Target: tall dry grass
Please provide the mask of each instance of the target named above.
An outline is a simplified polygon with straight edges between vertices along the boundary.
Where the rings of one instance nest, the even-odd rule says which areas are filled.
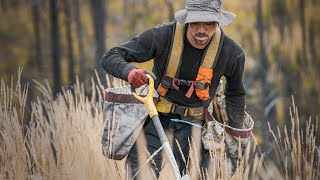
[[[102,119],[101,106],[102,98],[100,94],[101,88],[92,81],[92,100],[85,96],[84,88],[78,81],[73,91],[64,91],[54,99],[54,97],[50,88],[48,82],[36,82],[36,86],[42,95],[33,101],[29,110],[30,117],[25,117],[30,121],[26,124],[23,123],[25,116],[28,85],[22,86],[20,82],[21,71],[19,71],[18,78],[16,82],[11,81],[9,85],[1,80],[0,119],[0,165],[0,179],[114,179],[115,173],[114,162],[108,160],[102,155],[101,150]],[[94,99],[98,95],[98,102]]]
[[[125,179],[124,161],[114,161],[107,159],[102,155],[101,146],[101,138],[103,130],[102,107],[103,99],[101,95],[103,88],[92,79],[92,94],[86,97],[84,87],[78,81],[72,90],[63,90],[60,95],[54,97],[47,81],[34,83],[41,95],[32,101],[30,106],[26,104],[29,84],[22,85],[20,79],[22,71],[20,69],[16,81],[12,80],[8,83],[1,80],[0,101],[0,179]],[[264,155],[260,151],[253,135],[251,147],[248,147],[243,160],[239,165],[238,171],[231,179],[320,179],[319,174],[320,165],[319,161],[320,151],[315,136],[318,127],[309,120],[308,127],[301,129],[299,125],[299,118],[297,109],[293,103],[291,114],[291,127],[282,129],[278,128],[276,133],[270,129],[270,133],[274,136],[275,152],[278,157],[279,161],[274,163],[265,159]],[[187,173],[194,177],[198,174],[207,174],[210,179],[230,179],[230,168],[224,153],[211,153],[211,164],[208,170],[202,170],[197,165],[200,155],[195,147],[191,152],[189,161],[190,169]],[[170,172],[170,167],[167,163],[160,175],[160,179],[171,179]],[[197,141],[190,140],[192,148]]]
[[[275,152],[279,162],[278,162],[280,171],[284,179],[320,179],[320,148],[319,144],[316,144],[316,136],[318,128],[318,119],[312,123],[311,118],[308,120],[306,128],[300,128],[300,120],[297,107],[296,106],[293,97],[292,99],[292,107],[290,107],[291,127],[289,128],[285,125],[282,131],[278,127],[276,132],[272,130],[269,123],[269,130],[272,135],[274,139]]]

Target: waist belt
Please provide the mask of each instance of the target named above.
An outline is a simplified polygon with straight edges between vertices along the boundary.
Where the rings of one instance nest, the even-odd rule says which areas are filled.
[[[162,97],[160,97],[160,101],[156,103],[156,107],[158,112],[165,113],[169,113],[178,114],[182,116],[187,116],[200,120],[204,120],[204,111],[203,107],[194,107],[196,108],[191,107],[187,107],[175,104]]]

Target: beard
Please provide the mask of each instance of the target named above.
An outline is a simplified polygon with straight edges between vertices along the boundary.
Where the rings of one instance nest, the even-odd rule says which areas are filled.
[[[193,37],[193,38],[197,44],[202,45],[203,45],[207,43],[208,43],[209,39],[209,36],[207,34],[203,33],[196,33]]]

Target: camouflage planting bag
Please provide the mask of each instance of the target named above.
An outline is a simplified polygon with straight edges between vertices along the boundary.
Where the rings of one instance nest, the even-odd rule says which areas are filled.
[[[229,154],[233,154],[238,155],[236,151],[238,148],[238,142],[240,139],[242,145],[246,146],[250,139],[250,138],[254,124],[254,122],[249,114],[245,111],[243,125],[242,129],[234,128],[228,125],[228,117],[226,111],[226,106],[225,97],[226,96],[222,95],[223,87],[222,85],[223,83],[221,79],[216,92],[216,94],[213,100],[210,104],[206,113],[206,124],[204,125],[204,129],[202,133],[202,141],[205,149],[210,151],[215,150],[220,150],[224,142],[227,147]]]
[[[235,128],[228,125],[228,117],[226,111],[226,106],[225,97],[222,93],[222,86],[219,85],[219,87],[216,92],[215,98],[213,100],[205,113],[206,123],[202,132],[202,142],[206,150],[214,152],[225,152],[230,161],[232,165],[232,174],[234,174],[239,164],[239,160],[243,159],[244,152],[250,140],[250,139],[254,125],[254,122],[250,115],[245,111],[244,114],[243,125],[241,129]]]
[[[131,86],[123,86],[125,87],[114,88],[110,88],[105,90],[105,99],[103,107],[103,111],[104,129],[102,140],[102,150],[103,154],[109,158],[116,160],[121,160],[127,155],[134,144],[148,116],[148,112],[146,108],[143,103],[136,99],[132,94],[131,90]],[[148,86],[143,86],[135,90],[142,97],[146,96],[148,91]],[[157,93],[155,92],[153,97],[155,102],[158,97]]]

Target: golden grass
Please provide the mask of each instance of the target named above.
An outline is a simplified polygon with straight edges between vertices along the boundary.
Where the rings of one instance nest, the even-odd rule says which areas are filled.
[[[77,81],[74,90],[64,90],[57,97],[53,96],[48,82],[35,82],[37,88],[42,95],[33,100],[30,105],[26,105],[29,84],[22,85],[20,79],[22,71],[20,69],[15,83],[13,79],[8,84],[1,79],[0,102],[0,179],[124,179],[125,173],[124,160],[120,161],[109,160],[102,155],[101,144],[101,138],[103,131],[102,108],[103,97],[101,95],[104,89],[92,79],[92,93],[89,97],[85,95],[84,87]],[[275,152],[280,162],[266,161],[263,154],[257,153],[259,149],[254,136],[236,173],[231,179],[320,179],[320,165],[319,161],[320,149],[316,142],[317,124],[312,124],[310,119],[305,129],[300,129],[298,112],[293,101],[291,112],[291,127],[282,130],[278,128],[276,132],[272,131],[270,126],[270,132],[274,138]],[[197,165],[200,155],[196,147],[200,145],[198,141],[190,139],[191,150],[189,160],[183,159],[189,168],[187,172],[194,180],[200,173],[211,177],[208,179],[230,179],[230,168],[224,153],[216,152],[211,153],[210,165],[208,170],[203,170]],[[171,179],[170,167],[167,163],[161,172],[160,179]]]
[[[102,131],[102,121],[101,104],[85,96],[84,91],[84,87],[77,83],[73,92],[69,91],[64,91],[56,98],[54,98],[47,82],[40,83],[36,82],[38,89],[42,92],[42,96],[33,101],[31,105],[30,114],[28,125],[24,125],[23,122],[26,106],[25,101],[27,94],[27,86],[22,87],[19,78],[21,73],[19,73],[18,80],[15,85],[12,80],[8,87],[3,80],[1,83],[0,124],[1,133],[0,150],[0,179],[109,179],[115,179],[115,172],[114,162],[108,160],[102,155],[100,142]],[[93,97],[100,94],[100,88],[93,83],[92,93]],[[99,96],[99,102],[103,98]]]
[[[300,129],[300,120],[298,115],[298,111],[293,98],[292,99],[292,107],[290,108],[291,126],[288,134],[288,129],[286,125],[282,133],[279,129],[277,129],[277,135],[271,128],[269,124],[269,130],[272,135],[274,139],[274,143],[276,148],[276,154],[279,160],[281,174],[283,174],[285,179],[320,179],[320,163],[319,159],[320,155],[320,146],[316,144],[316,136],[318,127],[317,126],[318,122],[312,124],[310,118],[305,129]],[[284,133],[283,139],[281,134]]]

